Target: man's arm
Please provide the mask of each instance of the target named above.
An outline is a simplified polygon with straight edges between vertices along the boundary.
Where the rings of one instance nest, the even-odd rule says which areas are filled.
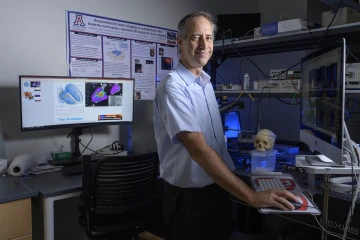
[[[214,150],[207,145],[201,132],[184,132],[186,131],[176,134],[182,144],[186,147],[191,157],[203,168],[216,183],[223,188],[236,197],[247,203],[252,205],[255,207],[277,207],[285,210],[294,209],[293,205],[284,198],[287,198],[297,202],[297,199],[294,195],[287,191],[281,190],[273,190],[257,193],[251,189],[243,182],[238,178],[232,172]]]

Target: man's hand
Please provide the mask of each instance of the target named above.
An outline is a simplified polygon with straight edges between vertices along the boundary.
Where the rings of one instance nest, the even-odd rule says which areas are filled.
[[[255,193],[254,195],[254,199],[251,205],[257,208],[266,207],[275,207],[284,210],[292,210],[296,209],[294,207],[288,200],[295,202],[298,202],[298,199],[291,193],[285,190],[274,189],[270,189],[270,190]]]

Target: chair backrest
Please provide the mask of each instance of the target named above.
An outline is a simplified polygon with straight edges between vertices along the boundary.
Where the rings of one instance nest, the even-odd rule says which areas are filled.
[[[84,156],[83,161],[83,197],[85,202],[84,206],[93,213],[98,214],[116,214],[142,210],[140,208],[148,206],[158,197],[158,186],[159,162],[157,153],[144,154],[127,156],[113,156],[102,160],[97,163],[95,168],[92,171],[90,158]]]

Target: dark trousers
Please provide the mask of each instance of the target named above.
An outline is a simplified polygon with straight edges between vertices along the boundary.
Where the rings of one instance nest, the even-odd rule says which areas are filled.
[[[180,188],[172,185],[164,181],[163,194],[163,200],[164,216],[166,228],[166,240],[224,240],[229,239],[231,211],[230,197],[228,193],[216,184],[209,185],[203,188]]]

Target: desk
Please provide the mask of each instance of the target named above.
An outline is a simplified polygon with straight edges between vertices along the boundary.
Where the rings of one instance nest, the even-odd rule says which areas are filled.
[[[332,206],[336,206],[329,214],[323,215],[323,222],[328,223],[331,228],[331,232],[338,234],[342,234],[343,229],[342,226],[345,222],[347,215],[351,202],[351,195],[347,194],[348,195],[333,193],[328,193],[328,195],[325,194],[325,189],[316,188],[315,191],[314,201],[320,209],[324,209],[326,205],[324,205],[325,199],[327,206],[329,201]],[[284,218],[310,226],[321,230],[315,220],[313,216],[303,215],[277,215]],[[354,239],[359,239],[359,231],[360,213],[359,206],[360,202],[360,198],[358,198],[356,206],[352,223],[353,228],[348,232],[347,237]],[[293,172],[286,172],[292,174],[294,178],[297,182],[303,189],[307,189],[310,185],[306,185],[308,175],[307,173]],[[250,173],[250,168],[243,168],[241,169],[237,169],[233,172],[242,178],[243,181]],[[232,200],[237,202],[242,203],[239,199],[232,197]],[[342,213],[341,209],[344,209],[344,204],[346,207],[346,211]],[[278,164],[276,169],[281,172],[281,167],[280,169]],[[322,237],[326,237],[325,236],[322,230]],[[249,180],[247,184],[251,186]],[[314,178],[315,181],[315,175]]]
[[[296,166],[304,168],[308,175],[308,182],[311,192],[314,192],[315,186],[315,175],[317,174],[324,175],[324,183],[330,183],[330,174],[341,175],[346,175],[344,174],[350,175],[354,173],[360,174],[360,167],[352,167],[348,166],[340,168],[324,167],[310,166],[305,160],[305,155],[296,155]],[[328,188],[324,188],[323,207],[323,226],[325,230],[327,230],[328,222],[328,205],[330,189]],[[325,231],[322,231],[322,239],[326,240],[327,236]]]
[[[81,195],[80,194],[82,186],[82,175],[68,176],[64,175],[62,171],[59,172],[42,174],[30,179],[20,180],[25,184],[39,190],[39,195],[33,199],[33,203],[39,206],[44,216],[44,240],[54,240],[54,201]]]
[[[0,239],[24,239],[32,239],[32,229],[31,206],[31,197],[37,196],[39,192],[37,189],[31,188],[24,184],[19,181],[18,178],[11,176],[0,176]]]

